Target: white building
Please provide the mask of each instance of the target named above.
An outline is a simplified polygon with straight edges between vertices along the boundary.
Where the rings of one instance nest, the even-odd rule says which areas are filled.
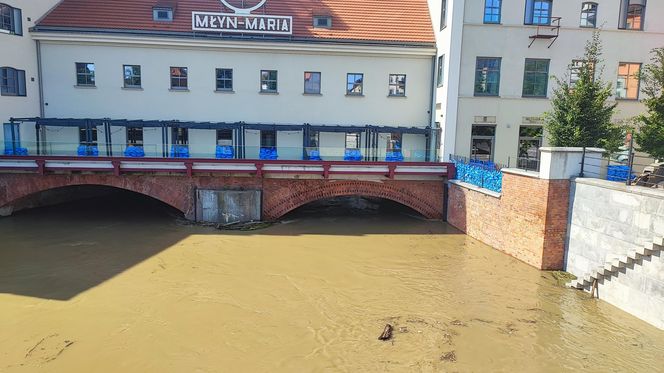
[[[436,132],[432,116],[435,45],[426,2],[419,0],[391,3],[376,1],[353,4],[338,0],[185,1],[167,0],[63,0],[27,33],[28,22],[24,22],[24,42],[38,42],[39,59],[27,54],[11,65],[24,66],[28,77],[35,77],[40,68],[42,88],[41,101],[37,82],[28,81],[27,97],[12,97],[27,108],[14,111],[14,101],[0,97],[0,119],[39,117],[57,120],[39,120],[39,151],[34,123],[26,119],[21,128],[21,145],[33,155],[36,151],[75,155],[82,145],[96,147],[100,154],[123,155],[129,146],[141,146],[147,156],[173,152],[173,145],[185,145],[192,157],[214,157],[218,146],[232,146],[246,157],[258,157],[262,148],[277,148],[279,159],[303,159],[311,149],[319,150],[321,159],[352,159],[359,154],[347,150],[358,149],[363,159],[381,160],[400,152],[407,160],[427,160],[435,156]],[[19,1],[13,7],[25,6],[33,1]],[[388,14],[401,14],[396,24]],[[0,34],[0,42],[14,36]]]
[[[652,0],[600,0],[592,1],[570,0],[428,0],[437,39],[439,68],[437,80],[435,120],[443,127],[441,156],[452,154],[475,157],[515,166],[517,157],[536,156],[536,147],[547,143],[541,134],[541,115],[549,109],[554,83],[552,76],[563,78],[569,73],[569,65],[583,55],[585,44],[594,30],[601,29],[604,65],[603,80],[611,82],[616,89],[615,98],[618,102],[616,121],[633,117],[643,111],[636,73],[642,64],[650,62],[650,51],[657,47],[664,47],[664,2]],[[534,163],[521,159],[521,165]]]

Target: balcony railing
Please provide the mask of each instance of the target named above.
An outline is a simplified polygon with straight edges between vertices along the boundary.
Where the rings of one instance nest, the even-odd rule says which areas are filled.
[[[551,17],[551,21],[549,24],[541,25],[537,25],[536,33],[528,37],[532,40],[531,41],[528,47],[530,48],[537,39],[551,40],[547,48],[550,48],[555,42],[559,36],[560,32],[560,25],[561,17]]]

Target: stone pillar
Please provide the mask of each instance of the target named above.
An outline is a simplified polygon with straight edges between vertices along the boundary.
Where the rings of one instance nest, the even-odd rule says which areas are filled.
[[[498,194],[452,180],[450,184],[448,222],[473,237],[497,249],[540,269],[554,270],[563,269],[568,220],[568,215],[570,192],[570,179],[579,176],[583,152],[581,148],[540,148],[541,154],[540,172],[525,171],[518,169],[503,169],[502,192]],[[601,160],[602,149],[587,149],[587,162],[584,167],[591,167]]]

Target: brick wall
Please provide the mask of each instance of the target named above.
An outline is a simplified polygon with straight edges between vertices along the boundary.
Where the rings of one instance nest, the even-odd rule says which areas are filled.
[[[497,249],[540,269],[562,269],[563,265],[570,181],[566,180],[545,180],[534,177],[513,174],[508,171],[503,174],[502,194],[498,198],[478,191],[450,183],[448,209],[448,222],[469,235]]]

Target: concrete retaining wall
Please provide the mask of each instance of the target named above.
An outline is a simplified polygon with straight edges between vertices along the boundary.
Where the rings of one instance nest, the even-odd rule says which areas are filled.
[[[654,236],[664,236],[664,191],[638,187],[629,187],[619,183],[602,180],[577,178],[571,185],[569,238],[566,256],[566,270],[579,277],[585,275],[615,258],[652,241]],[[598,284],[600,298],[644,320],[664,329],[664,255],[657,255],[648,260],[644,260],[641,266],[637,264],[610,280],[602,281]]]

